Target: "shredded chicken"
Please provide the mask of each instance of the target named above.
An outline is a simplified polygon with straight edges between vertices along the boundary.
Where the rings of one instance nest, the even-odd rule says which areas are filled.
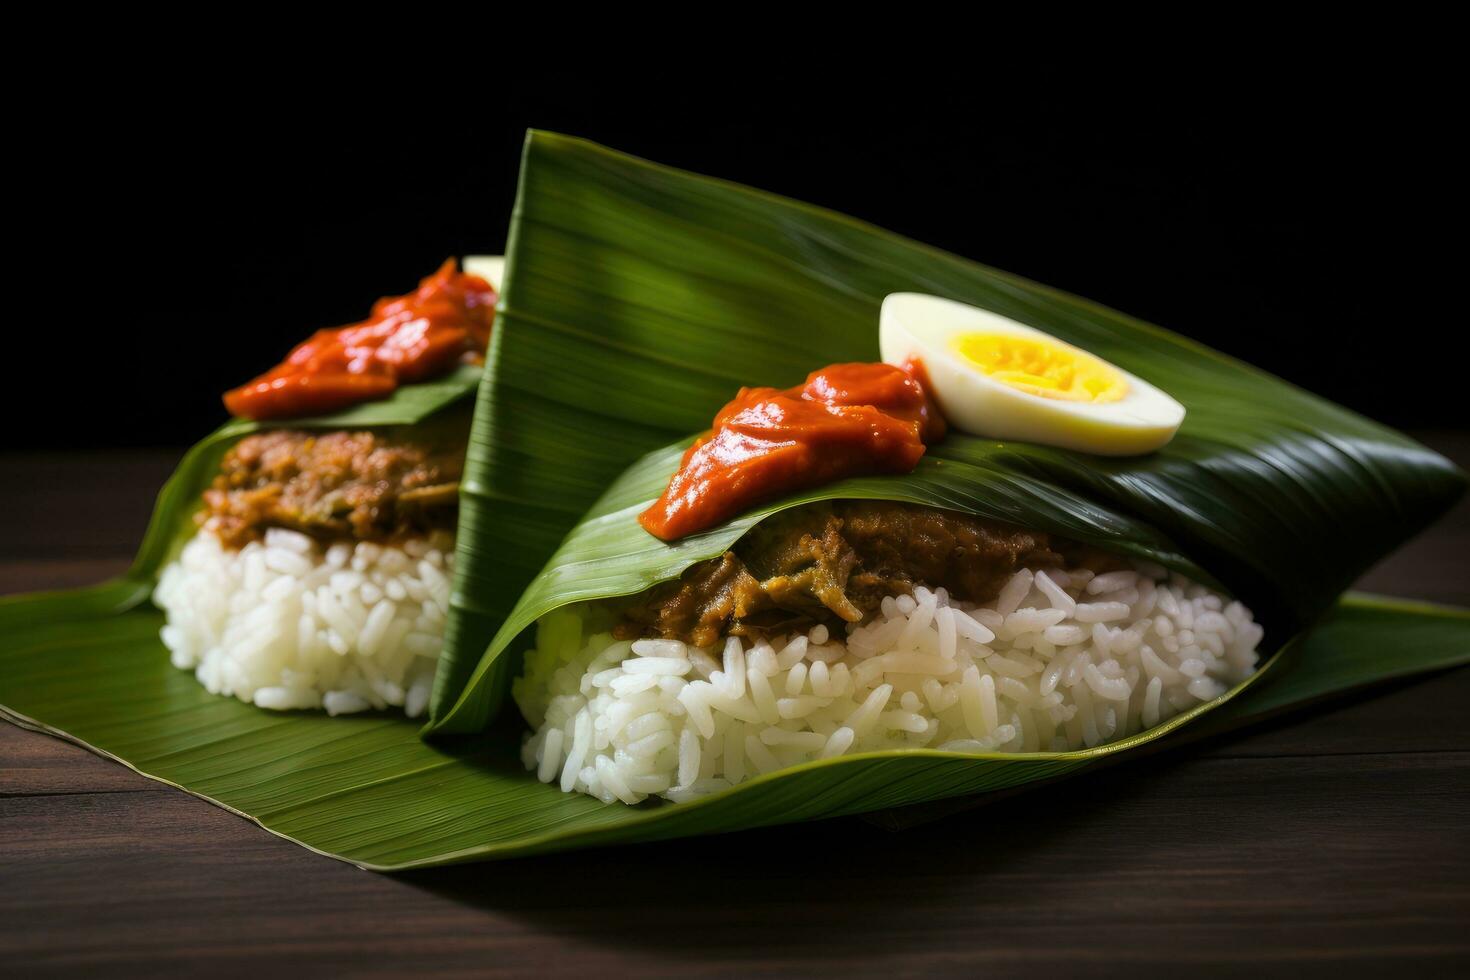
[[[617,629],[619,637],[659,636],[707,647],[727,635],[763,635],[805,629],[820,622],[835,627],[859,621],[877,609],[884,595],[910,594],[916,586],[943,587],[958,599],[979,602],[990,600],[1017,569],[1088,565],[1101,570],[1115,563],[1099,553],[1050,536],[954,512],[891,502],[849,500],[792,509],[759,524],[729,552],[689,568],[679,579],[653,587],[634,603]]]
[[[459,482],[463,467],[463,441],[446,449],[407,443],[369,431],[315,432],[278,430],[248,436],[230,450],[210,488],[204,494],[205,508],[198,517],[202,525],[216,534],[227,547],[236,548],[261,537],[267,527],[290,528],[324,539],[392,540],[442,529],[454,531],[457,515]]]

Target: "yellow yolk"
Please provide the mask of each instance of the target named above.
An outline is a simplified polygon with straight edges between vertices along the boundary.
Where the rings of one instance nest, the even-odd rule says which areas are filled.
[[[1128,392],[1128,383],[1121,373],[1096,357],[1069,346],[1021,337],[986,333],[960,333],[951,338],[951,348],[972,366],[995,380],[1030,394],[1046,398],[1082,402],[1111,402],[1121,400]]]

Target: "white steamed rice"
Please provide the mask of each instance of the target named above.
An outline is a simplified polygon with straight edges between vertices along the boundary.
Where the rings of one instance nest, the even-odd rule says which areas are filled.
[[[523,761],[543,782],[629,805],[655,795],[681,802],[728,787],[763,773],[815,759],[883,749],[928,748],[960,752],[1062,751],[1089,747],[1134,734],[1222,694],[1254,672],[1262,631],[1244,606],[1160,568],[1094,574],[1084,569],[1018,572],[990,604],[953,603],[942,589],[883,599],[881,612],[836,638],[824,626],[770,643],[729,638],[721,648],[701,649],[672,640],[615,641],[609,632],[588,633],[591,616],[582,606],[543,617],[515,697],[536,730],[523,746]]]
[[[394,707],[415,718],[426,709],[449,606],[452,553],[448,536],[404,541],[398,546],[342,542],[324,548],[306,534],[270,528],[263,539],[232,552],[206,529],[193,538],[163,573],[152,597],[168,618],[160,634],[177,668],[190,669],[208,690],[271,709],[324,709],[331,715]]]

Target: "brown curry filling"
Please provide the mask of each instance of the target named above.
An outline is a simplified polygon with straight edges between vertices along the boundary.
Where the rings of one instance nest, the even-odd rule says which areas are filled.
[[[369,431],[314,432],[278,430],[248,436],[229,451],[218,474],[204,495],[205,509],[197,516],[201,524],[219,537],[226,547],[237,548],[261,537],[267,527],[289,528],[326,540],[345,539],[391,541],[455,528],[464,451],[462,440],[448,439],[445,449],[414,444]]]
[[[708,647],[727,635],[760,636],[808,629],[820,622],[834,628],[861,620],[878,609],[884,596],[911,593],[916,586],[944,587],[957,599],[981,603],[992,599],[1012,574],[1022,568],[1090,567],[1098,571],[1120,566],[1117,561],[1094,550],[1038,531],[1030,531],[960,513],[893,502],[848,500],[797,507],[764,521],[722,555],[690,567],[679,579],[656,586],[638,598],[615,631],[622,639],[654,635]]]

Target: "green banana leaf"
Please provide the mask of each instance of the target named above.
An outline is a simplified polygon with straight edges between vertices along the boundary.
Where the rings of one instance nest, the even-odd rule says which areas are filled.
[[[34,600],[0,602],[0,716],[24,726],[59,735],[236,812],[312,850],[371,869],[386,871],[727,831],[839,815],[930,799],[1008,790],[1177,744],[1188,736],[1240,727],[1288,709],[1392,678],[1470,663],[1470,612],[1350,596],[1316,629],[1269,663],[1244,689],[1183,730],[1189,715],[1166,722],[1162,738],[1151,733],[1083,752],[1021,756],[970,756],[935,752],[843,757],[761,777],[700,801],[675,805],[612,806],[540,783],[523,771],[518,755],[520,721],[507,713],[505,724],[480,735],[423,741],[416,724],[393,714],[327,717],[318,712],[267,713],[229,698],[212,697],[186,672],[172,668],[157,636],[163,617],[146,604],[121,614],[88,614],[37,625],[27,617]]]
[[[527,140],[491,359],[478,397],[464,489],[450,632],[431,705],[431,732],[482,730],[499,709],[529,641],[520,636],[540,615],[567,603],[635,593],[725,549],[757,520],[780,508],[833,497],[876,497],[951,508],[1042,529],[1157,561],[1229,590],[1252,606],[1276,646],[1316,619],[1363,570],[1440,514],[1464,490],[1464,474],[1414,441],[1195,342],[1082,299],[949,255],[832,212],[633,158],[581,140],[533,131]],[[650,537],[634,519],[661,491],[687,442],[743,384],[792,385],[828,362],[878,360],[878,306],[895,291],[926,291],[991,309],[1092,351],[1168,391],[1189,410],[1179,434],[1164,450],[1144,457],[1107,459],[1041,446],[981,439],[951,432],[910,475],[845,481],[777,502],[671,546]]]

